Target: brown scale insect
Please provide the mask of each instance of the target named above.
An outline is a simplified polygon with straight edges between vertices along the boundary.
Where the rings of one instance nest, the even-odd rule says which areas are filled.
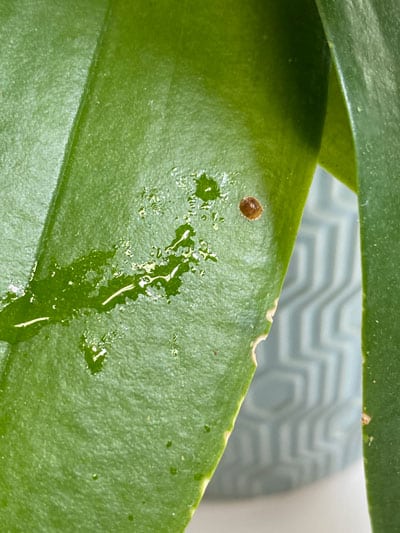
[[[252,220],[256,220],[261,217],[263,211],[263,207],[255,197],[249,196],[243,198],[240,202],[239,207],[241,212],[247,219]]]

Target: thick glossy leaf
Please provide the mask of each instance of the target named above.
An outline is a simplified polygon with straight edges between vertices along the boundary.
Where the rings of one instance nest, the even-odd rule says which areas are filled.
[[[10,83],[1,107],[8,118],[2,140],[2,182],[12,191],[1,212],[2,310],[0,314],[0,339],[8,345],[0,386],[0,522],[7,531],[181,531],[189,520],[220,457],[255,366],[251,348],[271,320],[319,148],[325,101],[327,56],[314,2],[212,1],[190,3],[177,1],[114,1],[108,10],[100,3],[55,3],[44,0],[39,7],[30,2],[2,2],[1,34],[5,40],[2,61]],[[29,262],[34,270],[26,285]],[[240,200],[250,196],[258,202]],[[35,214],[33,223],[25,213]],[[16,142],[8,142],[13,131]]]
[[[26,1],[17,3],[1,0],[0,4],[1,80],[0,92],[1,112],[0,144],[1,148],[0,169],[1,188],[0,201],[0,262],[1,266],[0,283],[0,294],[4,294],[9,287],[18,291],[28,282],[35,260],[36,252],[62,163],[71,128],[79,106],[101,26],[106,12],[106,2],[88,1],[84,3],[73,1],[64,6],[50,7],[46,2],[34,3]],[[0,340],[0,353],[2,347],[7,348]]]
[[[357,191],[357,172],[353,138],[347,109],[343,94],[337,76],[336,70],[333,65],[330,73],[327,106],[327,109],[319,158],[319,164],[348,186],[353,192]]]
[[[400,425],[399,421],[400,403],[399,387],[400,375],[400,329],[398,321],[398,312],[400,300],[400,241],[399,236],[400,202],[400,5],[397,1],[364,0],[331,2],[318,0],[319,6],[345,93],[353,127],[358,170],[364,297],[363,341],[364,357],[365,462],[371,518],[375,532],[391,533],[400,530],[400,516],[398,509],[400,494]]]

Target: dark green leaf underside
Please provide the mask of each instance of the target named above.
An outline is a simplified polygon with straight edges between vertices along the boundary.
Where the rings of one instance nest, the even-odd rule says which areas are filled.
[[[355,192],[357,191],[357,172],[353,138],[347,109],[343,94],[338,80],[335,67],[332,66],[330,74],[326,116],[324,126],[321,148],[319,156],[319,164],[339,179],[351,189]]]
[[[62,5],[2,2],[1,35],[16,45],[1,57],[12,87],[1,105],[9,111],[8,129],[14,128],[21,143],[7,143],[7,134],[0,142],[7,155],[0,175],[15,200],[1,210],[2,309],[0,313],[0,340],[9,347],[0,385],[0,523],[9,530],[72,531],[181,531],[188,521],[219,458],[254,369],[250,346],[266,330],[265,311],[275,306],[319,148],[326,89],[326,53],[313,2],[211,1],[190,4],[178,1],[146,2],[111,2]],[[239,211],[239,201],[245,196],[255,196],[265,209],[259,220],[249,221]],[[33,71],[28,78],[13,65],[28,63]],[[51,97],[51,107],[38,105],[47,92]],[[34,135],[35,129],[49,136],[42,144]],[[34,112],[24,107],[28,93]],[[36,260],[37,264],[28,284],[29,268]],[[31,173],[16,169],[16,161]],[[23,214],[33,211],[33,223]],[[56,124],[54,135],[46,121]],[[57,101],[65,112],[59,115]],[[36,24],[23,25],[26,18]]]
[[[397,510],[400,494],[400,455],[399,451],[400,431],[399,414],[400,348],[400,329],[398,323],[398,311],[400,299],[400,246],[399,231],[400,209],[400,141],[400,4],[394,0],[383,2],[376,0],[348,2],[344,0],[333,2],[319,0],[318,3],[346,98],[354,134],[358,173],[364,297],[363,338],[364,366],[364,419],[371,422],[364,427],[364,453],[370,511],[373,528],[375,533],[390,533],[400,530],[400,515]]]

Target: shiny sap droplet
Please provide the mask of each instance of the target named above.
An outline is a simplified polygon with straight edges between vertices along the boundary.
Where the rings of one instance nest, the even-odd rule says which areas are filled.
[[[218,184],[214,179],[209,177],[203,173],[196,181],[196,188],[195,195],[199,198],[205,202],[213,201],[217,199],[221,196],[220,190]]]
[[[247,219],[252,220],[256,220],[260,218],[262,214],[263,208],[259,201],[254,197],[248,196],[243,198],[240,202],[239,207],[241,212]]]
[[[96,342],[88,340],[85,335],[82,335],[80,341],[80,348],[84,355],[88,368],[92,375],[102,371],[103,369],[103,365],[106,359],[107,354],[107,350],[105,346],[104,338]]]

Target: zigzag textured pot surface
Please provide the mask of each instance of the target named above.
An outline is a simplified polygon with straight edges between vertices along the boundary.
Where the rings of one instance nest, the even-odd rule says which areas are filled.
[[[356,196],[320,168],[316,174],[306,206],[300,231],[273,326],[267,342],[259,346],[257,371],[249,393],[243,405],[225,454],[207,491],[209,497],[246,497],[292,489],[311,482],[343,468],[361,456],[361,363],[360,346],[361,280]]]

